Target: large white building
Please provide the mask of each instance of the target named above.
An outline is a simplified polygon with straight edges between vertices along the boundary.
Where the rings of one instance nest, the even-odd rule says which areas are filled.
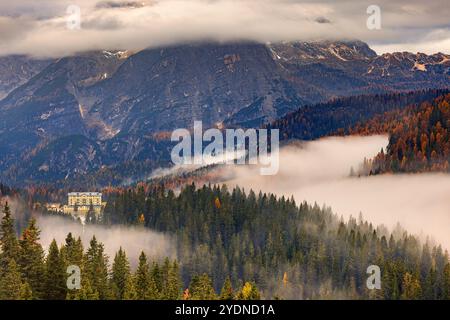
[[[63,209],[64,213],[71,214],[85,214],[92,208],[95,213],[99,214],[102,210],[106,203],[102,202],[102,193],[96,192],[72,192],[68,194],[68,204],[64,205]]]

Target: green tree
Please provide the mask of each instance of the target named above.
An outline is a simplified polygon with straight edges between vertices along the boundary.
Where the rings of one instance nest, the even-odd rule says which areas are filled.
[[[149,299],[153,300],[162,299],[162,273],[158,263],[154,262],[153,263],[151,268],[150,277],[150,281],[148,293],[149,297]]]
[[[135,283],[136,295],[138,300],[147,300],[151,294],[149,291],[151,286],[150,282],[151,282],[150,270],[149,265],[147,261],[147,258],[144,252],[141,252],[139,259],[139,263],[135,275]]]
[[[450,300],[450,262],[445,265],[443,273],[443,299]]]
[[[108,257],[104,252],[104,248],[103,244],[99,243],[94,236],[90,242],[90,246],[87,251],[85,257],[84,274],[83,272],[84,277],[88,280],[92,290],[98,294],[99,299],[106,300],[111,298],[111,291],[109,286],[108,269]]]
[[[125,251],[121,247],[116,254],[114,260],[112,268],[112,277],[111,281],[113,290],[115,295],[115,298],[120,300],[124,299],[125,285],[127,281],[131,276],[130,267]]]
[[[18,262],[23,279],[28,282],[32,290],[33,295],[33,299],[39,299],[44,297],[45,268],[44,259],[44,252],[42,247],[39,242],[40,231],[36,224],[36,219],[31,218],[28,227],[23,231],[22,236],[19,242],[20,244],[20,252]]]
[[[436,271],[433,266],[431,267],[427,276],[426,277],[424,285],[422,298],[428,300],[435,300],[439,297],[437,295],[436,284],[437,276]]]
[[[165,293],[166,299],[171,300],[178,300],[181,296],[182,287],[179,268],[177,261],[174,261],[170,266],[168,272],[167,286],[165,289]]]
[[[24,287],[22,283],[21,276],[16,263],[15,263],[14,259],[10,259],[7,267],[3,275],[0,279],[0,300],[20,300],[24,295]]]
[[[67,266],[72,265],[76,265],[82,269],[83,261],[83,247],[82,243],[81,238],[75,239],[70,232],[65,239],[65,245],[61,249],[61,255],[63,256]]]
[[[232,287],[231,280],[229,276],[228,275],[221,290],[220,296],[220,300],[232,300],[234,297],[234,292]]]
[[[64,269],[65,263],[59,251],[58,246],[55,240],[53,240],[50,245],[48,254],[46,260],[45,288],[44,290],[45,294],[45,298],[49,300],[61,300],[65,299],[67,293],[66,291],[67,287],[66,280],[67,277]]]
[[[66,300],[99,300],[99,293],[95,290],[92,287],[88,278],[86,277],[82,277],[81,284],[81,288],[78,290],[68,290],[66,298]]]
[[[191,299],[196,300],[216,300],[217,298],[212,282],[210,278],[206,273],[201,275],[195,275],[192,279],[189,287],[189,291],[191,296]]]
[[[137,292],[135,286],[135,282],[132,275],[129,275],[126,279],[124,289],[123,298],[121,299],[126,300],[137,300],[138,298]]]
[[[14,228],[14,221],[12,218],[10,209],[7,201],[3,210],[3,217],[1,221],[0,230],[0,243],[1,247],[0,258],[0,275],[7,270],[9,264],[11,259],[17,259],[20,250],[16,234]]]

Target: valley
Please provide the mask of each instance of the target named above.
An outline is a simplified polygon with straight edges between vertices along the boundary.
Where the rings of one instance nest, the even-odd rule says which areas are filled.
[[[245,300],[272,299],[448,299],[450,291],[449,232],[450,218],[448,160],[450,57],[444,54],[396,53],[378,55],[362,41],[278,42],[274,43],[234,42],[224,43],[202,42],[132,51],[94,51],[47,61],[10,57],[12,67],[34,65],[18,78],[2,77],[5,95],[0,101],[0,203],[2,211],[1,243],[0,298],[8,296],[1,281],[15,281],[24,286],[15,291],[14,299],[151,300],[204,299]],[[202,134],[196,138],[196,120],[219,135],[233,129],[279,130],[281,145],[278,152],[272,140],[270,157],[280,159],[279,172],[270,176],[259,175],[261,165],[222,164],[214,160],[188,167],[170,161],[176,143],[169,138],[176,128],[204,143]],[[74,192],[101,192],[104,201],[96,210],[84,202],[82,210],[72,204],[68,211],[61,204]],[[80,290],[65,288],[65,266],[76,265],[83,274]],[[371,292],[366,285],[366,269],[373,264],[382,270],[382,288]]]

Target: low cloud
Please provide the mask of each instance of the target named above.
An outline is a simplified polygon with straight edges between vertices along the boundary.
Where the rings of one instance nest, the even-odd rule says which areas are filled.
[[[89,243],[94,234],[98,241],[105,245],[105,251],[110,259],[110,263],[121,246],[125,250],[132,266],[136,266],[141,252],[144,251],[150,260],[161,260],[167,257],[172,258],[176,258],[176,251],[175,242],[170,236],[144,228],[124,226],[115,226],[83,225],[69,220],[54,216],[37,216],[38,225],[41,230],[41,243],[46,251],[54,238],[60,246],[64,243],[68,233],[70,232],[76,237],[81,237],[85,250],[89,247]]]
[[[220,41],[249,40],[263,42],[328,39],[360,39],[374,45],[379,52],[394,49],[401,51],[405,48],[430,53],[436,50],[450,52],[450,26],[448,19],[450,8],[445,0],[430,0],[425,3],[418,0],[399,0],[393,1],[381,0],[376,3],[381,9],[382,29],[373,31],[366,28],[367,7],[373,3],[367,0],[330,1],[262,0],[194,0],[124,1],[58,0],[41,0],[38,6],[30,0],[18,0],[11,3],[0,3],[0,19],[13,19],[9,24],[21,25],[10,32],[12,27],[0,23],[0,55],[22,53],[37,56],[60,56],[88,50],[115,49],[126,49],[135,50],[192,41]],[[67,15],[66,10],[69,5],[78,5],[81,9],[81,30],[69,30],[66,25]]]
[[[229,186],[238,185],[247,189],[260,190],[290,197],[292,194],[298,203],[304,201],[329,206],[339,215],[357,217],[361,212],[364,218],[376,225],[383,224],[392,230],[399,223],[409,232],[423,237],[430,236],[450,250],[450,203],[449,199],[450,189],[450,174],[384,175],[358,178],[348,176],[352,166],[356,169],[365,157],[370,158],[387,145],[387,137],[377,136],[374,137],[360,137],[330,138],[307,143],[300,147],[287,147],[280,150],[280,170],[277,176],[260,176],[258,169],[245,166],[226,166],[222,169],[222,175]]]
[[[63,245],[68,234],[71,233],[76,238],[81,237],[85,252],[88,248],[92,237],[95,236],[98,241],[104,244],[106,253],[110,259],[110,263],[121,246],[126,252],[128,258],[133,266],[137,265],[139,256],[142,251],[145,252],[150,261],[160,261],[168,257],[172,259],[177,258],[176,239],[170,235],[139,226],[113,225],[114,226],[92,225],[83,225],[70,219],[61,217],[54,215],[43,215],[34,213],[38,226],[41,231],[40,238],[40,242],[46,252],[54,238],[59,246]],[[10,207],[15,220],[21,222],[20,229],[24,228],[28,222],[29,217],[24,214],[29,211],[27,204],[14,198],[7,197],[0,202],[7,201]]]

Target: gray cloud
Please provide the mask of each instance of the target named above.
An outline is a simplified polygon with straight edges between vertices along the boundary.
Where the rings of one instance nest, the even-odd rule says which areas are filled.
[[[324,17],[319,17],[314,20],[318,23],[330,23],[332,22],[328,19]]]
[[[13,41],[23,41],[26,34],[29,29],[33,28],[34,22],[33,20],[25,17],[19,17],[15,18],[4,16],[0,16],[0,47],[8,44]]]
[[[137,8],[144,7],[145,3],[144,2],[130,1],[101,1],[96,4],[96,8]]]
[[[381,8],[382,30],[368,30],[366,26],[367,15],[367,6],[375,4],[370,0],[318,1],[270,0],[193,0],[127,1],[55,0],[41,0],[38,5],[32,0],[18,0],[11,3],[0,3],[0,15],[2,19],[14,20],[17,26],[10,32],[12,22],[0,24],[1,34],[10,33],[15,36],[9,37],[7,45],[0,45],[0,54],[23,53],[41,56],[59,56],[87,50],[128,48],[133,50],[188,41],[205,40],[227,41],[232,40],[253,40],[263,42],[269,41],[327,39],[360,39],[374,45],[377,52],[410,50],[430,53],[438,51],[450,52],[450,8],[446,0],[430,0],[426,2],[415,0],[378,0],[376,4]],[[66,7],[73,4],[81,6],[81,30],[69,30],[66,26]]]

